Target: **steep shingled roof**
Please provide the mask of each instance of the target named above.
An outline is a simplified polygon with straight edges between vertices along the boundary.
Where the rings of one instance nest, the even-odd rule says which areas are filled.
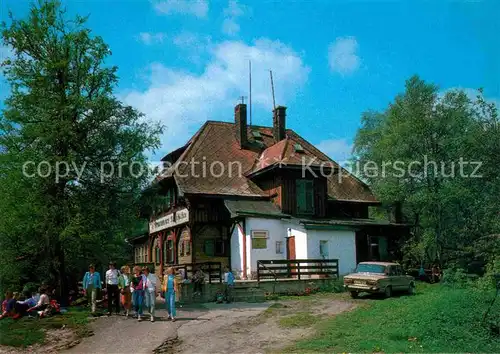
[[[341,169],[339,165],[311,144],[290,129],[286,129],[287,139],[276,143],[272,134],[272,127],[248,126],[248,134],[250,142],[248,148],[241,149],[235,133],[235,123],[207,121],[191,139],[177,161],[158,176],[157,180],[173,176],[179,188],[183,193],[192,194],[222,195],[248,197],[264,197],[268,195],[263,191],[247,176],[273,164],[294,165],[302,166],[303,158],[309,163],[314,158],[312,166],[326,163],[329,168]],[[364,202],[377,202],[367,185],[342,169],[341,184],[337,175],[328,178],[328,193],[329,199],[340,200],[348,200]],[[303,152],[295,152],[294,144],[301,144]],[[253,138],[252,130],[261,134],[258,139]],[[262,160],[266,161],[263,167]]]

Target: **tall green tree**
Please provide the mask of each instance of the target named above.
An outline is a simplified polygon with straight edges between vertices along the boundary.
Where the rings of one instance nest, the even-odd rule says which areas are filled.
[[[14,281],[43,281],[58,284],[62,296],[67,293],[67,275],[82,271],[81,267],[88,262],[104,262],[123,253],[125,248],[124,238],[135,226],[140,203],[140,192],[151,180],[151,172],[148,168],[145,151],[158,148],[161,126],[150,123],[137,111],[119,101],[112,93],[117,84],[117,68],[105,65],[112,52],[100,37],[92,35],[91,30],[85,27],[86,18],[79,16],[69,20],[59,2],[41,0],[32,6],[26,18],[18,19],[11,14],[9,24],[2,23],[2,41],[13,49],[14,55],[1,65],[11,90],[0,119],[0,213],[2,222],[0,226],[0,279],[4,285],[20,285]]]
[[[456,90],[441,94],[436,86],[425,82],[417,77],[412,77],[406,83],[406,89],[382,112],[368,112],[362,115],[362,125],[357,134],[354,148],[357,170],[362,177],[370,183],[381,200],[387,204],[401,200],[407,221],[414,226],[413,237],[407,246],[407,255],[415,261],[432,261],[436,258],[447,260],[455,256],[483,236],[497,232],[500,228],[498,219],[500,183],[500,143],[500,128],[496,106],[483,98],[481,89],[475,99],[470,99],[464,91]]]

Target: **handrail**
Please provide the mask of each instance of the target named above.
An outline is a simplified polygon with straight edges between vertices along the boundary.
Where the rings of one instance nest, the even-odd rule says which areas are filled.
[[[274,277],[275,282],[273,284],[273,296],[275,293],[275,289],[276,285],[278,282],[278,278],[276,273],[270,268],[265,265],[259,260],[257,262],[257,267],[261,266],[271,272]],[[260,273],[258,268],[257,270],[257,281],[260,286]]]

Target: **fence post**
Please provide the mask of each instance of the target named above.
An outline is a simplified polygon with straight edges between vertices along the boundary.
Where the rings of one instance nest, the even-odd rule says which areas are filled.
[[[302,279],[300,277],[300,271],[301,263],[299,262],[297,262],[297,272],[298,280]]]
[[[257,281],[260,286],[260,261],[257,261]]]

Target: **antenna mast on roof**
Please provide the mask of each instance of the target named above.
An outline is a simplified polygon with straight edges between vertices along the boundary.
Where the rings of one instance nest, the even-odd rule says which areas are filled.
[[[273,81],[272,70],[270,70],[270,74],[271,84],[272,91],[273,107],[273,111],[276,107],[275,102],[275,100],[274,86]]]
[[[249,120],[251,126],[252,124],[252,87],[251,68],[251,62],[249,59]]]

